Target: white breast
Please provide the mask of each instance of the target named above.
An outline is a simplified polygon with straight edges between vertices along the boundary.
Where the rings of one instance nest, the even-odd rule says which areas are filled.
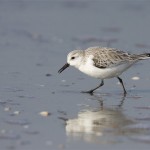
[[[126,63],[112,67],[113,68],[109,67],[111,68],[98,68],[93,65],[93,61],[90,57],[85,64],[81,64],[79,68],[78,69],[82,72],[92,77],[102,79],[117,77],[118,76],[127,69],[133,64],[133,62],[131,63]]]

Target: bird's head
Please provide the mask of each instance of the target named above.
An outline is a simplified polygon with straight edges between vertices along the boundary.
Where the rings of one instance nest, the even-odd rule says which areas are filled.
[[[83,59],[83,57],[84,51],[80,50],[75,50],[71,52],[67,55],[67,63],[57,72],[60,73],[68,67],[71,66],[75,66],[73,67],[79,68],[80,65]]]

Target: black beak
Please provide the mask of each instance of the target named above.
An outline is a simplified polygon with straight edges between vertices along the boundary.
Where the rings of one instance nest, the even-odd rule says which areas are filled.
[[[69,64],[67,62],[59,71],[58,69],[58,73],[60,73],[68,67],[69,67]]]

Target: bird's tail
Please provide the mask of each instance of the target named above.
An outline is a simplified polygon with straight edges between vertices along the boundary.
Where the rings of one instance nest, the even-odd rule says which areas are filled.
[[[143,53],[145,54],[141,54],[137,55],[139,60],[142,60],[150,58],[150,53]]]

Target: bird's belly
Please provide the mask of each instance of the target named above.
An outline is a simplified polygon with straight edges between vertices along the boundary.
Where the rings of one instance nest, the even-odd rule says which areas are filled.
[[[108,68],[98,68],[92,65],[88,65],[80,66],[79,70],[84,73],[92,77],[102,79],[111,78],[119,76],[123,72],[131,66],[131,64],[124,64],[120,65]]]

